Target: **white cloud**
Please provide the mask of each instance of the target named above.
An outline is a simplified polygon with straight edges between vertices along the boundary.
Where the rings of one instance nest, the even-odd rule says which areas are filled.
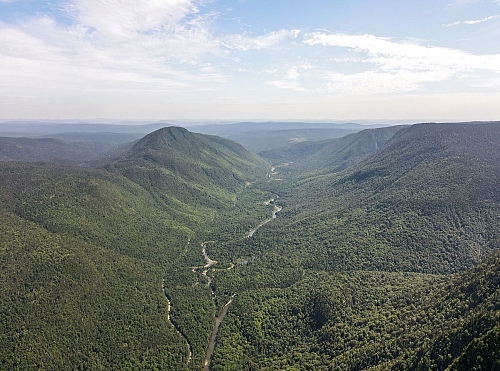
[[[152,1],[148,0],[75,0],[68,9],[75,12],[79,23],[86,26],[94,29],[106,36],[112,38],[123,39],[134,37],[137,33],[146,32],[158,32],[173,30],[186,16],[197,12],[197,9],[191,0],[166,0],[162,1],[156,0]]]
[[[0,105],[15,107],[22,97],[31,97],[43,113],[43,102],[52,102],[56,113],[61,99],[73,100],[84,112],[87,102],[104,106],[110,102],[133,113],[134,102],[142,102],[142,113],[148,113],[149,101],[154,100],[159,112],[169,113],[168,101],[175,110],[182,101],[186,116],[193,115],[192,101],[218,102],[206,105],[208,110],[220,112],[218,96],[238,95],[242,107],[246,105],[246,98],[263,103],[299,92],[297,100],[314,100],[330,95],[363,96],[395,93],[428,90],[430,84],[452,82],[455,88],[498,90],[500,75],[500,55],[474,55],[461,50],[426,46],[417,41],[402,42],[370,35],[327,34],[327,30],[307,36],[297,29],[278,29],[271,31],[234,34],[224,33],[227,19],[206,7],[214,0],[63,0],[55,11],[53,6],[47,15],[33,14],[31,19],[23,17],[22,21],[0,24]],[[482,20],[463,22],[469,25],[493,19],[489,17]],[[64,21],[59,21],[58,11],[63,12]],[[230,105],[225,105],[225,109],[235,109]],[[3,4],[12,0],[0,0]]]
[[[235,49],[241,51],[257,50],[273,48],[278,46],[288,39],[293,39],[298,36],[299,30],[289,30],[281,29],[281,30],[255,37],[246,36],[245,34],[231,35],[226,36],[223,41],[225,46],[231,49]]]
[[[500,72],[500,54],[488,55],[474,55],[457,49],[453,49],[438,47],[429,47],[413,44],[399,43],[371,35],[320,34],[319,33],[304,41],[304,42],[310,45],[317,45],[334,46],[348,48],[360,52],[364,52],[368,53],[368,61],[376,64],[385,70],[404,69],[426,70],[443,69],[448,69],[454,71],[467,71],[479,69]]]
[[[472,25],[489,21],[490,20],[496,19],[500,18],[500,15],[496,15],[487,17],[484,18],[479,20],[459,21],[451,23],[446,25],[447,27],[459,25],[463,24]]]
[[[371,71],[365,71],[365,72],[348,75],[349,74],[333,73],[327,74],[326,78],[330,81],[327,85],[326,90],[330,92],[339,92],[358,95],[371,94],[380,94],[415,91],[420,90],[422,83],[436,82],[444,80],[450,76],[448,72],[433,72],[429,71],[423,72],[399,71],[394,73]]]
[[[480,0],[456,0],[449,5],[465,5],[479,2]]]
[[[70,25],[57,22],[56,16],[37,15],[15,26],[4,25],[0,30],[0,75],[3,87],[0,93],[6,95],[15,87],[44,95],[48,92],[60,94],[67,92],[114,92],[120,94],[137,94],[155,92],[185,93],[217,89],[229,80],[221,66],[235,62],[232,52],[265,49],[278,47],[284,42],[298,37],[300,30],[281,30],[254,37],[247,35],[230,35],[219,38],[212,33],[211,27],[218,14],[200,11],[207,0],[69,0],[61,9],[66,19],[73,21]],[[223,63],[210,63],[221,59]]]
[[[477,3],[484,1],[485,0],[455,0],[449,4],[448,5],[452,7],[461,7]],[[490,1],[493,3],[495,3],[500,4],[500,0],[487,0],[485,1]]]
[[[492,73],[500,73],[500,55],[474,55],[460,50],[438,47],[423,46],[415,44],[394,42],[389,39],[377,37],[372,35],[354,35],[317,33],[303,42],[309,45],[319,45],[346,48],[365,55],[363,61],[367,64],[365,72],[352,74],[326,73],[324,77],[330,81],[327,89],[335,91],[347,91],[351,93],[371,93],[409,91],[422,89],[425,83],[444,81],[457,74],[475,71],[486,71]],[[367,69],[372,65],[373,69]]]
[[[211,89],[207,84],[224,82],[225,78],[214,66],[208,68],[206,63],[197,63],[202,55],[220,53],[218,43],[208,30],[210,20],[198,14],[198,9],[191,0],[148,1],[144,0],[76,0],[65,8],[68,15],[74,17],[74,23],[69,26],[58,24],[55,19],[44,16],[25,21],[19,28],[5,26],[0,29],[0,68],[3,85],[17,86],[24,85],[27,89],[58,90],[77,88],[93,90],[100,89],[130,91],[189,91]]]
[[[297,67],[292,67],[287,71],[286,78],[289,79],[296,79],[300,76],[300,72],[299,74]]]

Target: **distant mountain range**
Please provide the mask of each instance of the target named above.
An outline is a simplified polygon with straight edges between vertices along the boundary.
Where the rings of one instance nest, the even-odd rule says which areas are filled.
[[[293,145],[298,142],[307,141],[315,141],[341,137],[347,134],[362,130],[369,126],[352,123],[282,122],[250,122],[194,125],[186,122],[190,131],[205,134],[215,135],[233,140],[243,145],[248,149],[254,152]],[[148,121],[142,122],[109,123],[68,121],[8,121],[0,123],[0,136],[13,137],[23,136],[32,138],[47,137],[76,142],[88,141],[113,144],[120,144],[137,140],[147,134],[166,126],[173,126],[173,124],[166,121],[152,122]]]

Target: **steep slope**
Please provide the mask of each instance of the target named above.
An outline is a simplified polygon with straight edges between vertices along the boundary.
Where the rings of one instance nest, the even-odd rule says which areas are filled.
[[[128,150],[100,167],[90,168],[0,161],[0,368],[19,370],[44,369],[63,370],[72,368],[106,370],[151,369],[200,370],[216,314],[230,297],[234,299],[221,326],[211,370],[388,370],[430,370],[494,369],[498,366],[499,284],[500,208],[500,127],[492,124],[425,124],[367,132],[313,148],[296,163],[277,169],[283,177],[272,172],[266,175],[269,165],[237,144],[220,138],[192,133],[180,128],[164,128],[145,137]],[[219,264],[206,268],[200,245],[210,240],[208,254]],[[283,207],[277,218],[262,224],[278,206]],[[217,296],[213,299],[207,283],[208,277]],[[248,231],[258,225],[263,226],[249,238]]]
[[[240,293],[236,302],[222,327],[212,369],[216,371],[253,369],[264,370],[288,369],[293,370],[437,370],[497,370],[500,360],[498,349],[498,328],[500,324],[500,255],[496,253],[478,266],[456,275],[444,276],[390,272],[357,271],[328,273],[307,271],[301,280],[281,290],[260,287]]]
[[[339,138],[351,133],[357,132],[360,129],[349,129],[333,128],[329,129],[323,128],[312,128],[308,129],[305,128],[301,129],[294,129],[282,130],[266,131],[246,132],[230,134],[226,138],[241,144],[246,148],[255,153],[281,148],[287,148],[298,143],[305,143],[322,141],[328,139]]]
[[[333,139],[317,142],[300,143],[291,147],[262,152],[259,154],[266,158],[274,164],[285,163],[293,163],[293,166],[287,167],[286,171],[289,173],[298,174],[303,178],[340,171],[352,166],[377,150],[393,137],[396,133],[405,128],[404,126],[392,126],[392,127],[373,129],[366,129],[356,133],[350,134],[338,139]]]
[[[289,171],[290,178],[272,175],[267,186],[281,196],[276,202],[283,207],[276,220],[262,228],[251,238],[230,241],[215,248],[212,256],[220,261],[235,261],[235,269],[214,271],[214,284],[221,293],[239,293],[219,333],[218,347],[214,355],[213,370],[276,369],[345,370],[433,370],[498,369],[499,284],[500,208],[500,126],[496,124],[422,124],[400,130],[383,146],[356,164],[340,172],[309,177]],[[233,257],[235,252],[245,259],[243,264]]]
[[[475,267],[458,275],[432,298],[431,305],[425,308],[427,313],[437,313],[445,315],[441,320],[434,318],[434,329],[425,340],[421,339],[418,346],[408,351],[391,365],[390,369],[395,370],[468,370],[472,369],[481,370],[497,370],[500,365],[499,339],[498,332],[500,325],[500,255],[497,251]]]
[[[182,224],[177,222],[158,208],[150,195],[139,186],[123,178],[93,170],[78,170],[47,164],[28,165],[20,163],[0,163],[1,189],[0,259],[2,263],[0,362],[3,368],[13,370],[31,370],[40,369],[65,370],[74,368],[104,370],[121,370],[127,367],[181,369],[186,364],[187,352],[185,340],[178,335],[167,320],[167,302],[161,292],[162,276],[167,272],[168,262],[175,260],[185,244],[189,235]]]
[[[243,189],[245,183],[264,176],[269,166],[266,162],[234,142],[213,136],[194,134],[183,128],[175,127],[167,127],[151,133],[135,144],[131,150],[111,162],[105,167],[110,171],[119,173],[148,190],[163,207],[173,213],[183,213],[187,216],[182,221],[189,224],[189,214],[195,215],[200,212],[211,216],[212,211],[206,208],[223,208],[235,203],[235,194]]]
[[[330,138],[339,138],[348,134],[363,130],[365,126],[353,123],[325,123],[303,122],[242,122],[233,124],[217,124],[199,125],[191,126],[190,130],[198,133],[211,134],[226,138],[242,144],[247,149],[256,153],[283,147],[288,147],[299,142],[314,142],[324,140]]]
[[[135,121],[116,122],[108,124],[96,122],[84,122],[77,120],[17,120],[13,121],[8,121],[0,123],[0,135],[13,136],[17,137],[22,136],[28,137],[41,136],[51,136],[55,134],[66,133],[78,133],[82,134],[99,133],[111,133],[134,134],[138,134],[142,136],[169,125],[167,122]]]
[[[199,369],[216,310],[209,290],[188,267],[202,263],[199,245],[213,217],[233,207],[233,202],[248,182],[267,171],[268,165],[236,144],[216,138],[190,134],[184,129],[165,129],[149,135],[124,154],[100,168],[79,168],[52,164],[0,163],[0,258],[2,262],[0,362],[2,368],[17,370],[43,369],[62,370],[73,368],[104,370],[143,369]],[[170,296],[172,315],[168,311],[170,306],[161,288]]]
[[[455,272],[470,266],[500,245],[500,186],[497,175],[500,170],[500,124],[421,124],[402,130],[382,148],[356,165],[340,173],[309,178],[295,183],[279,183],[283,196],[280,201],[285,207],[282,216],[287,220],[285,225],[290,241],[301,241],[293,243],[302,254],[307,250],[315,257],[321,257],[330,269],[375,269],[443,273]]]

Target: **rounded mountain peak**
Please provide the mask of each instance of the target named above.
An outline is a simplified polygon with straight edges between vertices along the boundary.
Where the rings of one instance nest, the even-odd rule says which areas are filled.
[[[139,152],[152,150],[161,151],[176,151],[191,152],[199,148],[201,144],[199,139],[195,135],[184,128],[180,127],[164,127],[149,134],[140,140],[134,145],[133,150],[135,153]]]

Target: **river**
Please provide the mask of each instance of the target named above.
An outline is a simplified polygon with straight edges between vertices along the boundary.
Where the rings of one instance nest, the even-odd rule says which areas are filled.
[[[165,282],[163,280],[162,286],[162,290],[167,300],[167,320],[169,321],[176,331],[186,342],[187,343],[188,355],[186,363],[186,367],[190,362],[192,358],[192,348],[190,343],[186,337],[181,333],[177,327],[174,322],[171,321],[171,315],[170,317],[171,307],[171,302],[166,292],[165,286]]]
[[[229,307],[235,297],[236,293],[234,293],[230,298],[230,300],[226,303],[218,317],[216,317],[214,326],[209,343],[207,350],[206,356],[204,362],[202,371],[209,371],[211,363],[212,356],[215,349],[216,340],[219,328],[224,318],[227,313]]]
[[[271,218],[268,219],[262,222],[255,228],[248,232],[247,237],[248,238],[252,237],[256,231],[266,224],[270,222],[274,219],[276,218],[276,214],[282,210],[282,207],[276,206],[275,204],[272,214]],[[270,199],[272,200],[266,202],[265,204],[267,205],[274,201],[274,199]]]
[[[219,328],[236,294],[235,292],[230,298],[228,302],[226,303],[218,317],[216,317],[214,327],[211,335],[203,365],[202,371],[210,371],[211,362],[216,343]],[[206,263],[203,267],[204,268],[202,276],[206,278],[209,284],[212,294],[212,298],[215,298],[216,293],[213,288],[212,282],[212,278],[207,275],[208,270],[214,265],[218,263],[217,262],[209,258],[206,248],[208,242],[202,243],[202,253]],[[271,221],[276,218],[276,214],[282,210],[283,208],[275,205],[271,217],[260,224],[249,232],[246,237],[249,238],[260,228]],[[275,200],[273,199],[265,202],[264,205],[268,205]],[[229,269],[235,268],[233,263]]]

